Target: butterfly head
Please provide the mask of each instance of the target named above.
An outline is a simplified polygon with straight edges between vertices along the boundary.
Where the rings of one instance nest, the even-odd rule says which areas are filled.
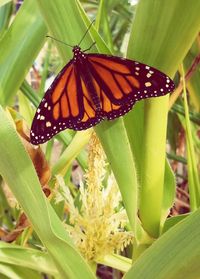
[[[72,52],[73,50],[74,56],[76,56],[81,53],[81,48],[80,47],[76,45],[75,47],[74,45]]]
[[[73,47],[73,51],[74,55],[73,59],[74,63],[78,62],[78,60],[81,64],[84,58],[85,60],[86,56],[79,46],[77,45]]]

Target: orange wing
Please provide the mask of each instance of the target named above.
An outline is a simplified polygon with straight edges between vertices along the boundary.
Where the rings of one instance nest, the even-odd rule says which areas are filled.
[[[174,90],[174,83],[168,76],[156,69],[147,65],[134,61],[113,56],[98,54],[88,54],[89,67],[93,78],[93,82],[102,102],[102,109],[106,118],[111,119],[124,114],[131,109],[135,102],[142,99],[161,96],[166,94]]]
[[[91,100],[90,95],[86,86],[83,80],[77,70],[76,66],[71,61],[63,69],[56,78],[51,86],[47,91],[39,106],[37,110],[32,124],[31,131],[31,142],[34,144],[39,144],[44,142],[50,139],[56,134],[61,131],[67,128],[78,130],[86,129],[96,124],[101,121],[101,117],[96,110],[94,105]]]

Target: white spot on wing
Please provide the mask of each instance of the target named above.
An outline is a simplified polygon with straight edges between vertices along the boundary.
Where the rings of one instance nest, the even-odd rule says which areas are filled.
[[[47,121],[49,122],[46,122],[46,127],[51,127],[51,122]]]
[[[146,82],[145,85],[146,87],[150,87],[152,85],[151,82]]]

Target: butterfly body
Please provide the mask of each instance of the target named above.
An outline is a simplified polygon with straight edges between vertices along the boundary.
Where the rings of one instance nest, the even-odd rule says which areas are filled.
[[[101,111],[101,101],[97,93],[94,85],[92,81],[92,79],[88,65],[88,61],[87,54],[86,54],[82,51],[81,51],[80,47],[76,46],[73,48],[74,56],[74,65],[76,69],[76,72],[79,73],[88,91],[90,98],[90,100],[93,104],[95,106],[96,112]],[[79,82],[80,84],[80,79]]]
[[[135,102],[146,98],[162,96],[174,90],[174,83],[168,76],[154,68],[136,61],[108,55],[101,54],[85,53],[78,45],[73,48],[74,56],[69,62],[61,71],[45,94],[36,112],[31,129],[30,137],[33,144],[38,144],[43,143],[51,138],[59,132],[67,128],[78,130],[83,130],[95,125],[105,119],[111,120],[124,114],[131,110]]]

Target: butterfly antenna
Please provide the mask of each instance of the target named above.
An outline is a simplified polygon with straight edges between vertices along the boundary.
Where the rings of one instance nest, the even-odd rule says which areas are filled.
[[[91,46],[88,48],[82,51],[85,52],[86,52],[90,50],[96,43],[97,42],[93,42]]]
[[[80,46],[80,45],[88,32],[95,21],[94,19],[90,24],[82,38],[79,43],[78,46]]]
[[[66,43],[51,36],[47,35],[46,37],[50,38],[58,42],[66,45],[72,48],[73,48],[73,46]]]

